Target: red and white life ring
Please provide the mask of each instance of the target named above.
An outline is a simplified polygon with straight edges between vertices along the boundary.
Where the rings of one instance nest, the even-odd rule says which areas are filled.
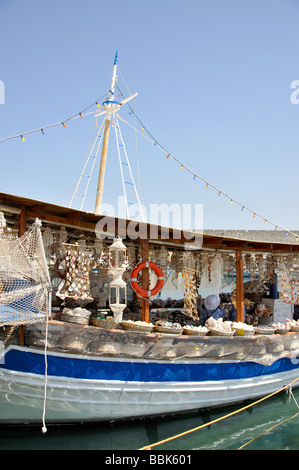
[[[141,262],[132,270],[130,278],[130,282],[133,289],[144,298],[148,298],[155,295],[160,291],[164,284],[164,275],[162,270],[155,263],[151,262]],[[156,273],[157,277],[157,282],[156,286],[152,289],[148,291],[140,287],[137,281],[138,273],[145,268],[150,268]]]

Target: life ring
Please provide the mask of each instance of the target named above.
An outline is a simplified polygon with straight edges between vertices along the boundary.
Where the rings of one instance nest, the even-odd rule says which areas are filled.
[[[164,284],[164,275],[162,270],[155,263],[151,262],[141,262],[132,270],[130,278],[130,282],[133,289],[144,298],[148,298],[155,295],[160,291]],[[140,287],[137,281],[137,278],[140,271],[145,268],[150,268],[156,273],[157,277],[157,282],[156,286],[152,289],[148,291]]]

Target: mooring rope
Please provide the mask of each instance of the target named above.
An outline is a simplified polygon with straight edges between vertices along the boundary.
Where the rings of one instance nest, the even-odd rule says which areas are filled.
[[[251,443],[258,438],[266,434],[277,427],[284,423],[293,419],[297,416],[299,415],[299,410],[295,415],[284,420],[269,428],[269,429],[255,437],[237,449],[238,450],[240,450],[246,446]],[[286,393],[290,394],[289,395],[289,402],[292,397],[298,409],[299,409],[299,406],[297,402],[293,393],[291,385],[287,385],[289,386],[286,386]]]
[[[225,419],[235,415],[243,411],[260,403],[284,390],[290,391],[292,385],[299,380],[299,376],[297,378],[287,385],[284,386],[280,389],[256,401],[237,410],[226,415],[201,425],[189,430],[183,432],[174,436],[165,439],[155,443],[143,447],[137,450],[150,450],[154,447],[184,436],[204,428],[221,421]],[[299,412],[293,417],[288,419],[293,418],[299,414]]]

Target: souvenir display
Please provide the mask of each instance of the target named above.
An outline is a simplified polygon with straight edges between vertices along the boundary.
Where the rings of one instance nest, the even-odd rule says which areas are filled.
[[[197,301],[198,293],[197,295],[196,269],[191,269],[185,268],[184,273],[184,308],[187,314],[191,316],[197,316]]]
[[[265,272],[266,270],[265,278],[267,281],[268,282],[272,284],[275,284],[276,280],[275,279],[275,274],[277,266],[277,260],[276,256],[270,254],[266,256],[266,261]]]
[[[242,322],[232,322],[232,328],[235,333],[235,335],[248,336],[253,336],[255,332],[253,326]]]
[[[287,323],[283,323],[279,322],[271,325],[274,329],[275,327],[275,333],[280,334],[286,334],[290,331],[291,327],[292,326]]]
[[[89,270],[91,259],[91,253],[87,251],[81,251],[76,245],[68,245],[65,252],[65,280],[64,284],[57,293],[57,296],[63,299],[68,298],[72,298],[75,300],[86,302],[91,302],[93,299],[90,292]]]
[[[137,321],[127,320],[126,321],[122,321],[122,328],[126,330],[131,330],[147,332],[151,332],[153,328],[154,324],[141,321]]]
[[[0,238],[1,236],[4,232],[4,230],[6,226],[6,220],[3,212],[1,210],[0,213]]]
[[[162,246],[159,250],[157,254],[156,262],[162,270],[165,276],[167,277],[167,270],[169,263],[169,253],[166,247],[164,246]]]
[[[123,311],[126,307],[127,302],[126,291],[126,282],[122,278],[122,277],[128,266],[126,255],[126,247],[123,243],[121,237],[116,237],[113,242],[109,249],[109,264],[108,273],[112,275],[113,278],[109,285],[109,305],[114,315],[114,320],[121,323]]]
[[[244,269],[249,273],[250,279],[251,280],[255,279],[257,276],[257,271],[256,260],[255,256],[249,253],[246,253],[243,258],[244,262]]]
[[[161,333],[176,334],[180,334],[184,331],[179,323],[168,322],[166,321],[158,320],[154,326],[154,331]]]
[[[108,269],[109,265],[109,250],[106,244],[104,244],[102,240],[97,239],[95,242],[94,247],[95,252],[94,259],[94,263],[95,267],[96,267],[104,269]]]
[[[278,271],[280,299],[284,302],[294,304],[299,304],[299,273],[297,272],[282,271]]]
[[[214,257],[211,262],[210,269],[210,283],[211,291],[216,294],[220,294],[222,290],[223,267],[223,261],[221,255],[222,254],[217,253]]]
[[[183,328],[184,332],[184,334],[189,335],[201,336],[205,336],[209,331],[210,330],[206,327],[204,326],[198,326],[188,325]]]
[[[182,272],[183,270],[184,265],[183,264],[183,258],[184,252],[179,250],[174,250],[171,255],[171,259],[170,263],[171,269],[177,273],[177,274]]]
[[[205,325],[209,330],[211,335],[228,336],[232,336],[234,335],[234,331],[232,328],[232,322],[228,321],[223,321],[223,318],[215,319],[211,317],[206,321]]]
[[[49,263],[51,257],[52,247],[52,246],[54,242],[54,238],[51,230],[50,227],[46,227],[46,228],[43,234],[43,241],[45,253],[46,258],[48,263]]]

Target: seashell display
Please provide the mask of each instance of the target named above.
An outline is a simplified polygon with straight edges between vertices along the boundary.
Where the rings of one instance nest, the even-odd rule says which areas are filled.
[[[87,300],[88,299],[93,300],[90,293],[89,272],[89,268],[91,260],[91,255],[88,251],[79,252],[76,248],[70,247],[65,250],[65,269],[66,273],[65,278],[66,279],[64,287],[59,294],[60,298],[70,297]]]
[[[197,300],[198,296],[197,291],[197,279],[196,270],[192,269],[187,269],[187,267],[184,271],[184,283],[185,281],[184,290],[184,308],[187,314],[191,316],[197,316]]]
[[[217,319],[217,320],[211,317],[206,321],[205,325],[211,330],[209,331],[215,334],[219,333],[221,335],[232,335],[234,334],[234,330],[232,328],[232,322],[228,321],[223,321],[223,318]]]
[[[289,323],[285,323],[277,322],[278,323],[274,323],[271,325],[274,329],[275,327],[275,333],[280,334],[284,334],[288,333],[291,329],[291,325]]]

